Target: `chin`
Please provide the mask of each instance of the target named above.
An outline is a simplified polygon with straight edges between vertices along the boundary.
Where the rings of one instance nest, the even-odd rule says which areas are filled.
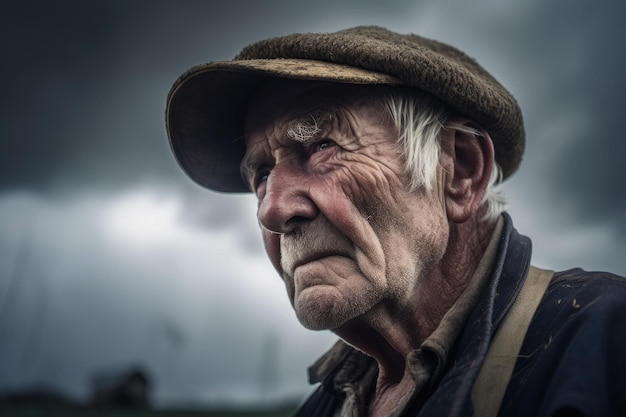
[[[358,316],[359,312],[352,306],[344,300],[339,299],[333,294],[324,293],[320,291],[311,292],[307,294],[301,294],[296,300],[294,304],[294,309],[299,322],[306,328],[310,330],[332,330],[340,327],[350,320]]]

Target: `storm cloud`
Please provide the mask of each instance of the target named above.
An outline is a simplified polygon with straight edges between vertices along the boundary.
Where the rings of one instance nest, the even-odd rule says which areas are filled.
[[[265,258],[255,220],[255,203],[250,196],[227,196],[201,189],[181,172],[170,152],[164,125],[165,100],[171,84],[187,68],[207,61],[229,59],[253,40],[296,32],[323,32],[372,23],[400,32],[412,32],[453,44],[474,57],[510,90],[519,102],[526,120],[527,150],[520,171],[502,185],[516,226],[533,239],[536,264],[557,269],[579,266],[626,274],[626,166],[621,160],[626,144],[621,135],[623,98],[626,94],[625,28],[621,21],[626,5],[616,1],[430,1],[259,2],[153,1],[5,1],[0,16],[1,51],[0,140],[0,341],[0,392],[40,384],[52,385],[78,398],[87,398],[89,379],[97,372],[136,363],[146,366],[157,381],[156,403],[166,405],[185,401],[204,405],[224,401],[252,401],[304,395],[308,391],[305,367],[335,340],[331,334],[304,331],[294,317],[281,284]]]

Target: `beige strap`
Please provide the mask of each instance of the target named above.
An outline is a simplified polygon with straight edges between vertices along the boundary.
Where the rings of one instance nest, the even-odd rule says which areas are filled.
[[[523,341],[532,318],[553,275],[553,271],[540,269],[531,266],[524,284],[515,302],[501,326],[495,334],[482,367],[472,390],[472,402],[474,406],[474,416],[481,417],[496,417],[500,408],[504,395],[513,371]]]

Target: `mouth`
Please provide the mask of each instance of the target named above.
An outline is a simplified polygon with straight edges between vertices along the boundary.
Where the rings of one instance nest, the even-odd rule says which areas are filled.
[[[353,256],[348,252],[350,251],[336,249],[331,249],[303,251],[283,251],[282,256],[282,262],[283,270],[289,275],[293,277],[297,268],[322,259],[332,257],[343,257],[353,259]]]

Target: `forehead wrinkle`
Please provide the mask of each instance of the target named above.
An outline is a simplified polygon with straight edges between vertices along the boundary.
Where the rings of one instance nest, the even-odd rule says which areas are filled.
[[[358,136],[358,125],[356,113],[361,109],[371,108],[365,111],[378,119],[385,118],[381,114],[384,108],[379,100],[381,92],[371,89],[366,90],[360,89],[337,88],[333,85],[323,85],[315,89],[307,89],[285,97],[267,95],[259,95],[249,108],[246,120],[245,136],[248,148],[240,166],[243,174],[250,175],[252,170],[258,165],[266,152],[260,155],[257,151],[250,151],[250,134],[253,129],[256,133],[263,131],[263,142],[268,143],[270,155],[277,148],[285,145],[287,140],[292,143],[299,142],[288,135],[289,125],[321,115],[324,119],[319,126],[318,136],[330,130],[336,130],[344,139],[351,138],[350,143],[358,143],[365,139]],[[328,113],[334,117],[327,118]],[[380,111],[375,110],[378,106]]]
[[[391,117],[387,117],[381,104],[380,100],[373,96],[368,96],[358,100],[354,100],[351,106],[346,110],[342,111],[336,121],[338,132],[345,138],[352,138],[352,143],[361,146],[367,145],[377,149],[380,144],[379,141],[391,134],[396,143],[397,131]],[[362,128],[361,120],[367,120],[374,123],[367,123],[367,129]]]
[[[260,136],[259,140],[254,140],[255,143],[267,143],[272,150],[280,147],[283,141],[287,143],[286,138],[290,142],[304,142],[292,137],[289,131],[292,126],[299,123],[310,124],[314,120],[319,132],[327,130],[335,121],[337,112],[334,105],[318,104],[306,110],[285,110],[281,109],[271,112],[264,110],[246,119],[245,137],[247,144],[246,154],[242,160],[242,164],[249,164],[250,159],[254,159],[250,154],[250,144],[253,131],[256,136]]]

